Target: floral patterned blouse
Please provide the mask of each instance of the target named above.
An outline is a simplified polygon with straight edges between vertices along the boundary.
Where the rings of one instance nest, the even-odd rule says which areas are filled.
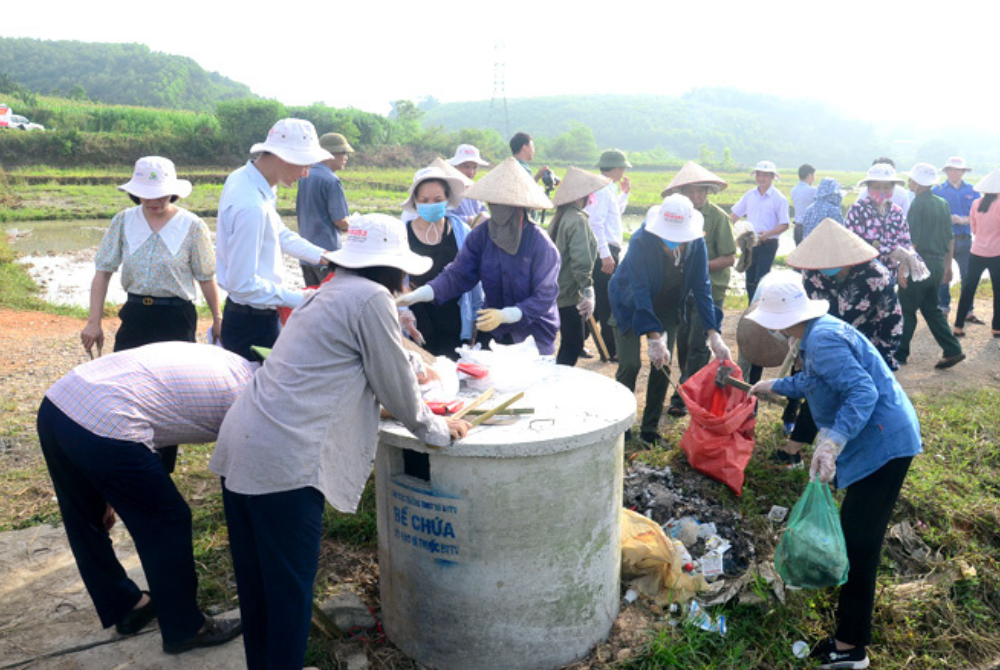
[[[200,218],[180,207],[174,217],[157,232],[151,230],[140,205],[117,213],[105,233],[95,258],[96,270],[113,273],[122,267],[121,281],[125,292],[144,296],[161,297],[175,297],[193,301],[196,297],[195,281],[201,282],[213,279],[215,275],[215,256],[208,227]]]
[[[830,305],[829,314],[839,318],[858,329],[876,347],[891,370],[895,370],[899,367],[894,355],[900,343],[903,327],[902,311],[894,288],[894,278],[887,268],[876,260],[853,267],[843,280],[836,277],[828,277],[817,271],[803,270],[804,285],[810,298],[817,300],[826,299]]]
[[[899,264],[888,257],[898,246],[913,251],[908,222],[902,210],[898,205],[891,203],[885,215],[881,215],[872,200],[866,196],[853,204],[848,211],[844,224],[846,228],[857,234],[879,251],[878,259],[892,274],[892,281],[895,282],[895,274]]]

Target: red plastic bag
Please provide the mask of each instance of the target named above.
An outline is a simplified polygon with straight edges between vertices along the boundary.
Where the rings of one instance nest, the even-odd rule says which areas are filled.
[[[290,317],[292,310],[292,308],[280,306],[276,308],[279,317],[280,323],[282,326],[286,325],[287,321]],[[333,278],[335,273],[331,271],[327,275],[320,283],[319,285],[315,285],[304,287],[308,289],[318,289],[323,284],[329,281]]]
[[[745,468],[750,459],[754,446],[754,411],[756,399],[731,386],[720,388],[715,384],[715,378],[722,361],[715,359],[680,386],[680,393],[690,413],[690,424],[681,441],[681,445],[692,467],[700,472],[729,486],[737,495],[741,495]],[[731,361],[727,364],[734,368],[731,378],[742,379],[742,372]]]

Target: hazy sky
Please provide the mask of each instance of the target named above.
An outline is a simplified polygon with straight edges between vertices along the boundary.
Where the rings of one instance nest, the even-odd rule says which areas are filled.
[[[256,12],[204,0],[155,3],[100,1],[85,3],[58,0],[37,11],[3,13],[0,36],[104,42],[140,42],[158,51],[192,57],[202,66],[249,85],[255,93],[291,104],[323,103],[386,112],[390,100],[432,95],[444,101],[490,99],[494,91],[495,44],[504,42],[506,96],[510,98],[577,93],[644,93],[678,95],[698,86],[731,86],[750,91],[822,100],[855,117],[874,122],[902,122],[925,128],[959,123],[989,128],[1000,102],[1000,87],[979,85],[983,65],[995,61],[996,1],[979,0],[953,5],[927,2],[891,3],[874,0],[738,2],[728,1],[567,3],[513,0],[494,2],[388,2],[353,0],[278,2]]]

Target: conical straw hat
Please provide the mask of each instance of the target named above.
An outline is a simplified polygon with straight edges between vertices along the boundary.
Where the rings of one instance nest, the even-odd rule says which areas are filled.
[[[554,206],[544,192],[515,158],[509,157],[488,173],[464,194],[466,198],[494,204],[531,209],[549,209]]]
[[[554,206],[558,207],[583,198],[605,187],[612,182],[609,178],[591,173],[575,167],[569,167],[552,201]]]
[[[737,343],[740,356],[754,364],[765,368],[781,366],[789,350],[788,340],[779,338],[747,316],[752,313],[758,308],[759,301],[751,304],[741,316],[737,324]]]
[[[868,262],[878,256],[878,251],[859,236],[834,220],[826,217],[787,257],[786,264],[792,268],[813,270],[848,267]]]
[[[661,197],[666,197],[678,191],[681,187],[689,185],[707,185],[715,194],[727,188],[729,183],[703,167],[692,161],[688,161],[675,176],[666,189],[661,192]]]
[[[456,178],[462,181],[466,188],[471,187],[475,182],[440,157],[436,157],[428,167],[435,167],[441,169],[447,176]]]
[[[1000,170],[993,170],[975,185],[974,189],[978,192],[984,194],[995,194],[1000,193]]]

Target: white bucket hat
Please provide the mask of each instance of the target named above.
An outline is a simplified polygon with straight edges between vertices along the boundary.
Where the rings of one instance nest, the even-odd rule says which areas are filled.
[[[866,186],[871,182],[888,182],[902,185],[905,181],[898,177],[893,166],[883,163],[879,163],[871,166],[868,170],[866,177],[857,183],[858,188]]]
[[[431,258],[413,253],[409,247],[405,225],[399,219],[385,214],[373,213],[351,219],[349,229],[343,238],[343,245],[341,249],[323,254],[323,258],[342,267],[354,269],[381,266],[395,267],[411,275],[421,275],[429,271],[433,263]]]
[[[321,147],[313,124],[306,120],[291,118],[278,120],[271,128],[265,141],[253,145],[250,150],[252,154],[264,152],[272,153],[288,163],[294,165],[307,166],[326,160],[332,160],[334,155]]]
[[[921,186],[928,187],[936,185],[940,179],[937,169],[933,165],[926,163],[916,163],[910,171],[901,173],[908,177]]]
[[[664,199],[660,206],[649,210],[646,221],[646,227],[648,231],[669,242],[685,243],[703,237],[704,233],[704,217],[699,211],[695,210],[690,199],[680,194],[672,194]]]
[[[776,179],[780,178],[774,163],[770,161],[762,160],[757,163],[757,164],[751,172],[751,176],[754,176],[756,172],[763,172],[772,173]]]
[[[1000,169],[995,169],[988,174],[973,187],[978,193],[985,194],[1000,194]]]
[[[967,166],[963,158],[955,156],[949,158],[944,166],[943,165],[942,171],[946,168],[951,168],[961,170],[967,172],[972,170],[972,168]]]
[[[171,160],[158,156],[148,156],[139,159],[135,165],[132,177],[126,184],[120,185],[118,189],[142,199],[153,200],[168,196],[187,197],[192,192],[192,185],[190,181],[177,178],[174,164]]]
[[[489,166],[488,162],[482,159],[478,148],[472,145],[466,144],[460,144],[456,150],[455,156],[447,161],[451,166],[457,166],[466,162],[474,162],[480,166]]]
[[[801,276],[791,271],[771,272],[770,282],[762,280],[760,288],[760,297],[757,309],[747,314],[747,318],[770,330],[781,330],[810,319],[820,317],[828,312],[830,303],[826,300],[813,300],[809,299],[802,285]]]
[[[456,207],[463,201],[466,184],[462,179],[446,173],[440,168],[432,166],[418,170],[415,174],[409,190],[409,196],[402,206],[402,210],[416,214],[417,210],[415,195],[419,185],[428,180],[441,180],[448,184],[449,190],[448,204],[450,209]]]

